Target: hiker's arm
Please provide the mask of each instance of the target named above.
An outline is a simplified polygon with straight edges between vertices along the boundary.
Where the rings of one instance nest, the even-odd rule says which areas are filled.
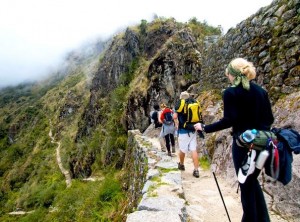
[[[272,124],[273,124],[274,120],[274,117],[272,111],[271,105],[268,94],[269,93],[265,92],[265,98],[264,111],[265,112],[261,113],[263,122],[264,122],[264,126],[263,127],[267,128],[265,129],[270,129]]]
[[[176,129],[177,128],[178,129],[179,122],[178,119],[178,114],[175,112],[174,111],[173,117]]]
[[[161,123],[163,123],[163,117],[164,119],[163,115],[163,111],[159,111],[161,112],[158,112],[158,121]]]
[[[231,93],[225,90],[223,97],[223,98],[224,107],[223,118],[216,122],[211,124],[205,125],[204,130],[207,133],[215,132],[221,130],[232,127],[232,124],[234,120],[235,120],[237,115],[236,110],[235,104],[234,103],[234,99]]]

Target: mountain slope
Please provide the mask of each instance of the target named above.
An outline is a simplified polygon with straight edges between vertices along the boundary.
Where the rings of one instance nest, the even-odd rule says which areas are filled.
[[[127,149],[127,131],[131,129],[145,130],[149,124],[148,115],[154,103],[165,102],[172,106],[182,90],[187,90],[201,100],[205,121],[212,122],[222,116],[221,90],[228,86],[223,73],[226,66],[231,59],[239,56],[252,59],[256,64],[258,73],[258,82],[269,91],[271,96],[277,125],[288,124],[300,131],[300,125],[296,118],[299,112],[299,36],[299,17],[297,13],[299,9],[299,1],[292,1],[287,4],[285,0],[276,1],[241,23],[224,36],[220,36],[221,30],[193,19],[185,24],[179,23],[172,19],[159,18],[149,23],[142,19],[140,26],[130,27],[109,41],[78,50],[69,54],[60,70],[47,81],[2,90],[0,94],[0,156],[0,219],[6,221],[38,221],[42,219],[46,221],[88,221],[95,220],[101,221],[122,220],[127,212],[132,210],[125,195],[129,186],[124,179],[127,173],[123,171],[124,155]],[[217,173],[229,179],[234,179],[230,154],[230,134],[228,130],[206,137],[205,144],[218,167]],[[299,178],[297,173],[294,182],[283,193],[293,201],[289,206],[297,206],[298,199],[291,194],[298,191]],[[271,190],[280,213],[284,212],[290,217],[296,216],[288,210],[281,209],[280,200],[275,200],[282,187]],[[33,213],[18,217],[7,215],[10,211],[21,210]],[[66,169],[71,177],[70,187],[66,182]],[[207,36],[214,36],[215,41],[209,42]],[[59,158],[62,165],[57,164]],[[261,23],[261,27],[256,26]]]
[[[132,27],[105,43],[79,49],[69,54],[61,68],[48,79],[41,82],[4,89],[0,94],[1,110],[0,134],[1,154],[2,158],[0,164],[1,202],[0,219],[8,221],[16,221],[21,218],[25,221],[38,221],[40,217],[45,221],[67,221],[71,218],[81,221],[120,219],[127,211],[125,193],[122,183],[122,169],[127,142],[127,130],[133,128],[145,129],[148,125],[148,115],[155,91],[155,83],[161,74],[157,68],[165,63],[175,49],[183,57],[187,56],[187,59],[182,61],[174,56],[180,65],[172,64],[172,73],[178,68],[184,86],[197,82],[197,69],[193,68],[197,61],[192,59],[198,44],[195,36],[204,31],[208,34],[218,34],[220,30],[193,20],[189,25],[178,23],[172,19],[158,19],[150,23],[142,21],[140,26]],[[157,90],[171,98],[174,91],[166,87]],[[21,210],[32,213],[12,217],[9,212]],[[173,78],[171,74],[163,78]],[[188,30],[190,24],[194,31]]]

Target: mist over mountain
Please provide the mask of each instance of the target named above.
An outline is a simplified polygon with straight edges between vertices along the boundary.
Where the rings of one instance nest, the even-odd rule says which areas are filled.
[[[99,39],[72,50],[65,54],[59,67],[42,81],[5,88],[0,93],[0,221],[7,221],[65,221],[125,221],[127,214],[137,209],[137,203],[142,197],[141,189],[146,179],[148,161],[142,151],[138,155],[145,164],[137,165],[132,155],[135,141],[128,141],[128,132],[132,130],[143,132],[149,127],[149,114],[154,103],[164,102],[173,107],[182,91],[186,90],[194,95],[201,103],[205,122],[210,123],[222,117],[222,90],[229,86],[223,70],[233,57],[244,57],[253,62],[257,69],[257,77],[255,81],[267,90],[271,98],[275,119],[274,125],[278,127],[288,126],[300,131],[299,54],[299,1],[285,2],[287,1],[275,1],[239,23],[224,34],[219,26],[213,26],[194,18],[187,22],[179,22],[173,18],[158,17],[151,21],[143,20],[138,24],[128,27],[107,40]],[[271,200],[272,206],[270,210],[276,209],[276,214],[288,220],[298,219],[299,195],[293,195],[299,192],[300,176],[298,167],[293,167],[293,180],[287,187],[273,182],[264,175],[262,183]],[[232,139],[229,129],[206,136],[200,144],[200,151],[205,146],[217,166],[216,174],[231,184],[236,182],[231,155],[230,143]],[[299,155],[295,155],[293,165],[298,166],[300,162]]]
[[[63,61],[66,53],[75,49],[86,42],[92,41],[99,38],[106,40],[127,27],[133,25],[139,24],[142,19],[150,21],[156,16],[164,17],[172,17],[181,22],[188,22],[189,19],[195,17],[200,21],[206,21],[211,25],[217,26],[221,25],[225,33],[230,28],[235,26],[238,22],[255,12],[261,7],[269,4],[271,0],[240,1],[236,0],[230,0],[225,3],[217,1],[200,2],[195,0],[189,0],[183,3],[180,1],[161,1],[155,0],[148,4],[142,4],[136,0],[130,0],[123,2],[113,0],[106,2],[100,2],[95,0],[81,1],[83,0],[75,1],[65,0],[58,2],[30,0],[26,1],[5,1],[1,4],[0,15],[0,88],[9,85],[14,85],[28,81],[40,80],[57,69]],[[237,9],[230,16],[226,16],[228,12],[232,12],[232,5]]]

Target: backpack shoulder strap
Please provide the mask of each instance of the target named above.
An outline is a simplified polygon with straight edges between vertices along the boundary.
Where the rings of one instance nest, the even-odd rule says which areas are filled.
[[[179,113],[184,111],[185,103],[186,105],[186,100],[185,99],[181,99],[179,102],[179,106],[177,110],[175,111],[179,112]]]

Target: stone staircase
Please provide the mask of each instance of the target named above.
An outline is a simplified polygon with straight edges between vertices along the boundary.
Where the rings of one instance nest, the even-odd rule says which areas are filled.
[[[156,139],[144,137],[153,144],[153,147],[148,149],[147,153],[148,159],[148,165],[149,169],[147,175],[147,180],[142,191],[143,196],[138,206],[136,211],[128,215],[127,222],[152,222],[167,221],[178,222],[187,221],[188,216],[186,212],[186,204],[182,184],[181,173],[177,168],[177,157],[174,155],[173,157],[167,156],[165,152],[161,152],[158,148]]]

